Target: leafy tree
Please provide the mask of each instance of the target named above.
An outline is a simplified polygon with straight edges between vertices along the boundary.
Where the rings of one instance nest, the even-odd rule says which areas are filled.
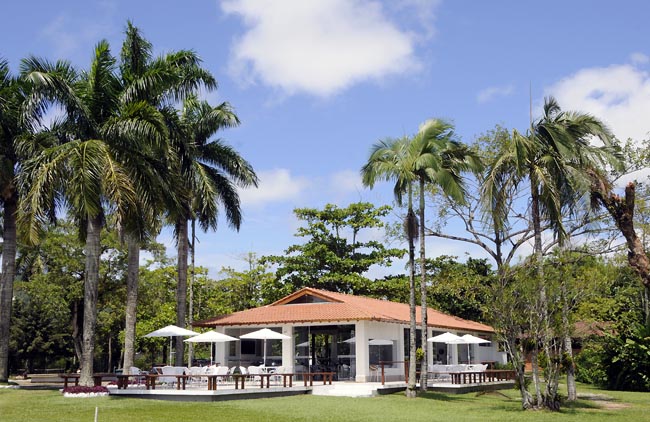
[[[538,323],[531,328],[539,334],[542,347],[551,364],[547,369],[546,391],[542,398],[537,368],[534,363],[534,380],[536,388],[538,405],[558,411],[560,403],[557,391],[559,370],[549,345],[551,341],[548,312],[548,299],[543,281],[542,265],[543,247],[542,240],[543,224],[547,223],[562,244],[567,235],[563,215],[575,215],[579,208],[579,202],[589,190],[594,172],[613,162],[613,136],[602,122],[590,115],[574,112],[563,112],[553,97],[545,99],[542,118],[531,124],[529,136],[524,136],[515,131],[508,149],[502,149],[499,157],[491,167],[485,181],[485,196],[493,206],[494,220],[507,221],[508,215],[501,189],[510,184],[526,183],[530,191],[530,219],[533,230],[533,257],[538,269],[538,276],[534,278],[539,281]],[[594,147],[589,144],[592,137],[598,137],[605,147]]]
[[[20,78],[11,75],[7,61],[0,57],[0,203],[2,207],[3,224],[2,229],[2,265],[0,277],[0,382],[7,382],[9,371],[9,338],[12,314],[13,285],[16,271],[17,229],[16,223],[18,206],[20,196],[16,177],[24,158],[15,147],[19,138],[32,132],[33,126],[38,123],[42,114],[42,110],[36,109],[29,114],[22,113],[31,89],[30,84]]]
[[[143,104],[165,121],[172,138],[179,129],[176,120],[176,112],[171,107],[176,101],[192,95],[197,88],[202,85],[209,89],[216,88],[216,82],[211,74],[200,66],[200,60],[195,52],[184,50],[170,52],[158,57],[154,57],[152,44],[143,37],[141,31],[128,21],[121,52],[120,75],[123,88],[120,99],[122,103],[135,106]],[[142,207],[129,218],[123,230],[129,251],[129,267],[127,275],[127,300],[124,362],[123,367],[127,372],[133,364],[135,335],[135,324],[138,289],[138,273],[140,244],[148,240],[159,228],[160,211],[167,205],[178,203],[173,175],[170,169],[172,159],[176,157],[170,146],[170,140],[167,136],[155,149],[140,148],[133,151],[131,159],[134,165],[138,166],[138,173],[147,174],[147,183],[138,184],[139,190],[138,197],[146,198],[146,203],[156,203],[156,206]]]
[[[225,276],[217,282],[224,295],[223,305],[228,304],[227,308],[221,313],[228,313],[241,311],[260,306],[266,303],[269,303],[273,300],[266,298],[272,294],[274,298],[276,293],[273,293],[275,276],[273,273],[269,272],[269,268],[257,258],[255,253],[250,252],[246,258],[248,269],[244,271],[237,271],[228,267],[222,269],[221,273]]]
[[[22,221],[31,242],[38,242],[39,229],[47,218],[54,215],[57,206],[64,206],[79,224],[80,232],[85,238],[86,266],[84,272],[84,318],[80,385],[92,385],[93,365],[97,316],[97,300],[99,277],[99,263],[101,251],[100,235],[105,222],[106,212],[109,206],[118,224],[123,227],[136,210],[147,209],[146,196],[138,196],[140,189],[138,185],[146,180],[145,173],[138,172],[139,167],[131,159],[134,151],[145,149],[144,144],[155,145],[166,136],[166,130],[158,113],[145,102],[120,104],[121,83],[115,73],[116,64],[107,42],[101,41],[96,47],[90,69],[80,74],[65,62],[51,63],[35,58],[23,61],[24,77],[35,86],[31,102],[35,108],[44,108],[53,103],[61,104],[66,112],[61,126],[63,142],[40,151],[35,151],[32,159],[25,163],[25,177],[26,195],[21,207],[24,217]]]
[[[50,365],[75,369],[72,362],[78,362],[82,354],[82,346],[84,283],[84,243],[79,239],[76,225],[71,221],[59,220],[56,225],[44,226],[45,233],[43,240],[36,245],[20,245],[20,254],[17,264],[19,280],[16,291],[16,305],[18,312],[13,318],[11,343],[14,368],[36,365],[41,368]],[[97,335],[98,346],[95,355],[95,366],[101,370],[112,369],[116,360],[114,357],[121,353],[118,336],[123,327],[124,301],[125,297],[124,284],[126,268],[126,252],[120,243],[114,230],[102,231],[102,247],[99,268]],[[32,332],[39,333],[37,339],[43,344],[37,344],[28,328],[42,317],[43,327]],[[47,360],[40,360],[35,351],[40,351]]]
[[[409,268],[409,296],[410,318],[409,355],[409,379],[406,390],[406,397],[416,398],[416,328],[415,271],[415,248],[414,243],[419,234],[418,222],[413,209],[413,183],[417,180],[415,160],[416,143],[411,143],[408,138],[383,140],[373,145],[368,161],[361,169],[363,184],[371,188],[380,180],[391,181],[395,182],[393,190],[397,202],[401,205],[404,193],[407,193],[407,212],[404,221],[404,231],[408,244]]]
[[[276,283],[267,300],[276,300],[303,287],[313,287],[350,294],[365,294],[372,291],[372,281],[364,274],[374,266],[386,266],[404,253],[400,250],[386,247],[382,242],[370,239],[364,241],[369,231],[384,228],[382,219],[390,212],[390,207],[385,206],[376,208],[371,203],[354,203],[342,208],[328,203],[323,209],[303,208],[295,209],[294,212],[298,219],[305,222],[306,226],[300,227],[296,236],[307,239],[305,243],[289,246],[283,255],[262,257],[262,263],[276,264]]]
[[[448,197],[460,203],[464,203],[464,182],[460,173],[470,170],[478,171],[483,166],[476,154],[455,139],[452,124],[442,119],[430,119],[422,124],[417,134],[411,141],[412,146],[409,147],[409,154],[413,155],[414,170],[419,186],[419,209],[418,216],[421,223],[419,227],[420,251],[420,268],[424,268],[426,259],[425,242],[425,187],[430,186],[442,190]],[[420,291],[422,313],[421,322],[422,332],[427,332],[427,281],[426,272],[421,271]],[[421,373],[425,374],[427,370],[427,348],[423,348],[424,352],[421,362]],[[420,382],[421,390],[426,392],[427,382]]]
[[[179,180],[177,190],[181,201],[175,206],[168,208],[174,227],[178,250],[177,319],[177,325],[185,326],[187,297],[187,272],[189,240],[188,222],[195,219],[203,230],[216,230],[220,205],[224,209],[227,222],[232,228],[239,230],[242,218],[237,187],[257,186],[258,179],[251,165],[231,147],[220,139],[210,139],[224,128],[235,126],[240,122],[227,102],[214,107],[191,96],[185,101],[178,122],[180,130],[172,133],[172,145],[179,160],[173,164],[175,180]],[[184,346],[183,339],[178,337],[176,341],[176,365],[182,365]]]
[[[485,321],[486,319],[483,313],[484,309],[491,301],[489,293],[493,276],[492,270],[486,259],[479,259],[469,258],[466,263],[459,263],[456,257],[443,255],[436,258],[427,259],[426,266],[427,277],[433,281],[427,292],[431,306],[442,311],[465,319],[477,321]]]

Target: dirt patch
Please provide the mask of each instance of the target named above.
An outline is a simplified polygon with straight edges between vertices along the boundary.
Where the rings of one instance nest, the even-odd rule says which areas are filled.
[[[627,403],[623,403],[615,401],[613,397],[603,394],[579,394],[577,398],[593,401],[599,408],[607,410],[618,410],[625,409],[631,407],[631,405]]]
[[[614,402],[608,401],[602,401],[597,404],[603,409],[610,410],[618,410],[625,409],[631,407],[631,405],[627,403]]]

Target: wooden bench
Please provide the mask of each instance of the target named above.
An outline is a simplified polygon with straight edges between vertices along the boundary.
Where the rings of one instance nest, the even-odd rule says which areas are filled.
[[[117,381],[117,385],[118,389],[125,389],[128,387],[129,383],[129,378],[132,378],[138,381],[138,384],[140,384],[140,381],[145,381],[146,384],[146,374],[118,374],[116,375]]]
[[[74,385],[77,386],[79,385],[80,374],[74,373],[68,374],[59,374],[59,377],[63,379],[64,384],[64,388],[67,388],[70,380],[74,381]],[[94,386],[101,386],[104,378],[111,377],[111,378],[116,376],[115,374],[107,373],[98,373],[93,375]]]
[[[287,388],[287,379],[288,381],[289,387],[293,387],[293,376],[296,374],[290,373],[280,373],[268,372],[270,373],[253,374],[249,374],[250,377],[260,377],[260,388],[265,388],[264,383],[265,378],[266,380],[266,388],[270,388],[270,382],[271,378],[276,378],[282,377],[283,381],[283,386]]]
[[[515,372],[512,370],[487,370],[478,372],[474,371],[466,372],[451,372],[452,384],[460,384],[479,383],[510,380],[515,379]]]
[[[172,375],[168,374],[163,375],[159,374],[145,374],[145,385],[147,390],[156,388],[156,381],[160,378],[167,378],[176,377],[176,390],[185,390],[187,385],[187,380],[191,378],[207,378],[207,386],[208,390],[217,390],[218,379],[233,379],[235,384],[235,389],[239,389],[241,384],[241,389],[245,389],[245,379],[249,376],[244,374],[211,375],[192,375],[176,374]]]
[[[300,373],[303,377],[304,385],[305,387],[309,381],[309,386],[313,386],[314,377],[318,376],[322,376],[323,385],[330,384],[331,386],[335,372],[305,372],[307,373]]]

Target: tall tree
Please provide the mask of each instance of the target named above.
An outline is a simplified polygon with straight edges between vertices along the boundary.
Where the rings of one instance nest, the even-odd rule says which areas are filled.
[[[131,159],[135,151],[145,150],[152,145],[158,145],[166,136],[166,127],[156,110],[144,102],[124,103],[119,102],[122,86],[116,74],[116,62],[105,40],[97,44],[89,70],[79,73],[66,62],[51,63],[35,58],[24,59],[22,66],[25,78],[35,86],[31,101],[34,108],[43,108],[52,103],[60,104],[65,113],[61,126],[63,142],[42,150],[26,163],[24,183],[28,188],[20,209],[24,211],[22,219],[31,242],[38,242],[40,225],[54,214],[59,206],[65,207],[79,224],[80,233],[85,239],[85,248],[83,340],[80,384],[89,386],[93,384],[93,365],[97,311],[97,299],[99,278],[100,234],[105,222],[106,211],[110,209],[119,225],[124,226],[135,211],[152,205],[144,203],[148,197],[137,195],[142,191],[138,186],[147,178],[138,172],[139,167]]]
[[[393,192],[398,203],[402,204],[403,194],[407,193],[407,213],[404,223],[404,232],[408,243],[409,263],[409,298],[410,314],[409,359],[408,382],[406,390],[406,398],[416,398],[416,329],[417,331],[415,292],[415,248],[414,244],[419,232],[417,218],[413,210],[413,198],[412,185],[417,179],[414,171],[415,167],[413,160],[415,156],[413,152],[414,144],[406,138],[382,140],[373,145],[368,161],[361,169],[363,184],[371,188],[379,181],[383,180],[395,182]]]
[[[374,266],[388,266],[394,258],[402,257],[403,250],[388,248],[378,240],[362,241],[364,232],[384,227],[383,218],[389,213],[391,208],[387,206],[377,207],[369,203],[358,202],[344,207],[328,204],[323,209],[301,208],[293,210],[296,217],[306,224],[298,229],[296,236],[303,238],[305,241],[287,248],[282,255],[264,257],[264,261],[277,265],[275,291],[276,300],[303,287],[313,287],[350,294],[368,294],[372,292],[371,280],[363,275]]]
[[[192,51],[182,50],[168,53],[159,57],[153,57],[153,45],[144,38],[140,30],[128,20],[121,51],[120,76],[124,87],[120,97],[121,103],[126,104],[144,103],[161,113],[161,116],[168,117],[167,123],[171,132],[176,129],[174,112],[169,107],[177,100],[187,98],[201,85],[209,90],[216,87],[216,81],[210,73],[201,67],[199,57]],[[148,208],[141,207],[128,221],[129,225],[123,228],[129,251],[129,261],[127,281],[127,300],[125,328],[125,344],[123,368],[127,371],[133,366],[138,288],[138,271],[141,243],[151,237],[157,231],[160,212],[153,211],[163,209],[165,204],[174,206],[176,202],[173,178],[169,162],[175,154],[166,138],[164,143],[156,146],[156,150],[146,150],[136,151],[131,161],[139,166],[139,172],[149,171],[148,183],[141,183],[138,197],[146,197],[148,203],[158,202],[158,206]]]
[[[413,155],[414,170],[419,184],[419,218],[420,262],[421,329],[424,337],[428,331],[427,326],[427,286],[425,236],[425,205],[426,187],[433,185],[436,189],[440,189],[450,198],[459,203],[464,203],[465,188],[461,173],[468,170],[479,171],[483,165],[477,155],[455,139],[453,124],[441,119],[430,119],[422,124],[417,135],[411,141],[413,147],[409,150]],[[428,358],[427,347],[423,347],[424,354],[421,364],[421,377],[420,386],[422,391],[427,391],[426,376],[428,368]]]
[[[222,139],[210,139],[222,129],[238,125],[239,121],[228,102],[213,107],[205,101],[200,101],[194,97],[189,97],[184,103],[178,122],[181,130],[171,135],[173,148],[178,157],[178,162],[174,164],[179,183],[177,189],[182,200],[177,207],[170,209],[170,215],[175,224],[175,235],[177,240],[178,256],[177,311],[177,325],[182,326],[186,324],[187,288],[187,265],[189,242],[188,222],[194,218],[203,230],[216,230],[219,212],[219,207],[223,207],[227,221],[232,228],[239,230],[242,220],[241,209],[237,187],[258,186],[258,179],[251,165]],[[181,365],[183,360],[184,343],[180,337],[176,339],[176,364]]]
[[[542,117],[531,124],[531,132],[526,136],[514,132],[511,143],[506,150],[502,150],[499,157],[491,168],[486,179],[484,191],[489,202],[494,205],[494,218],[503,222],[508,218],[502,197],[497,190],[502,189],[504,179],[514,184],[527,183],[530,194],[530,216],[533,238],[533,258],[537,269],[538,291],[539,340],[550,363],[547,369],[546,390],[543,398],[540,392],[537,368],[534,364],[536,389],[538,393],[538,404],[557,411],[560,404],[557,392],[559,371],[558,350],[551,350],[551,340],[546,292],[543,280],[542,265],[543,247],[541,242],[545,224],[552,230],[561,244],[567,236],[563,217],[573,215],[580,209],[579,202],[589,190],[592,171],[614,161],[613,136],[601,121],[587,114],[575,112],[563,112],[554,98],[545,98]],[[591,146],[592,137],[596,137],[603,143],[602,147]]]
[[[628,252],[627,256],[629,265],[638,275],[644,288],[644,316],[646,328],[650,329],[650,260],[646,252],[646,248],[642,240],[637,233],[635,226],[636,190],[637,186],[636,182],[629,182],[624,189],[624,196],[615,194],[611,185],[606,176],[594,173],[592,188],[592,201],[596,204],[605,208],[612,218],[616,226],[625,239]]]
[[[15,265],[16,259],[17,237],[16,223],[19,195],[16,180],[16,170],[21,160],[15,148],[16,141],[21,134],[31,131],[30,122],[37,120],[41,110],[34,110],[35,114],[31,116],[23,116],[21,110],[25,102],[29,87],[25,82],[11,75],[8,62],[0,57],[0,202],[2,206],[3,223],[2,232],[2,272],[0,276],[0,382],[7,382],[9,373],[9,335],[11,322],[13,287],[16,269]]]

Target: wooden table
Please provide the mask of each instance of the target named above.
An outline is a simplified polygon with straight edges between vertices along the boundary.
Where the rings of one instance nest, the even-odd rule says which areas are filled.
[[[69,374],[58,374],[63,379],[64,383],[64,389],[68,387],[69,381],[73,379],[75,387],[79,385],[80,374],[74,373]],[[101,386],[103,378],[107,376],[116,376],[113,374],[104,374],[98,373],[93,375],[94,386]]]
[[[156,388],[156,382],[159,377],[175,377],[177,381],[176,386],[176,390],[185,390],[188,378],[201,378],[205,377],[207,380],[207,389],[213,391],[217,389],[219,379],[231,379],[234,381],[235,389],[245,389],[245,382],[248,377],[260,377],[260,388],[270,388],[270,381],[271,377],[282,377],[283,381],[283,386],[287,388],[287,380],[290,388],[293,386],[293,379],[294,373],[263,373],[251,375],[244,374],[210,375],[162,375],[156,374],[134,375],[118,375],[118,389],[123,388],[127,388],[129,377],[144,377],[147,390]],[[307,374],[310,381],[310,385],[313,385],[313,376],[322,375],[324,383],[332,384],[333,372],[320,372]],[[305,385],[307,385],[307,378],[305,378]]]
[[[478,383],[511,380],[515,379],[515,374],[514,370],[487,370],[478,372],[474,371],[460,372],[451,372],[452,384],[459,384]]]
[[[318,376],[322,376],[323,380],[323,385],[326,385],[328,382],[331,386],[333,380],[334,372],[315,372],[311,373],[300,373],[303,377],[304,385],[306,387],[309,380],[309,386],[313,386],[314,377]]]
[[[125,389],[128,387],[129,383],[129,378],[133,378],[137,380],[139,385],[141,380],[145,380],[146,383],[146,374],[118,374],[117,376],[116,374],[117,381],[117,385],[118,389]]]

